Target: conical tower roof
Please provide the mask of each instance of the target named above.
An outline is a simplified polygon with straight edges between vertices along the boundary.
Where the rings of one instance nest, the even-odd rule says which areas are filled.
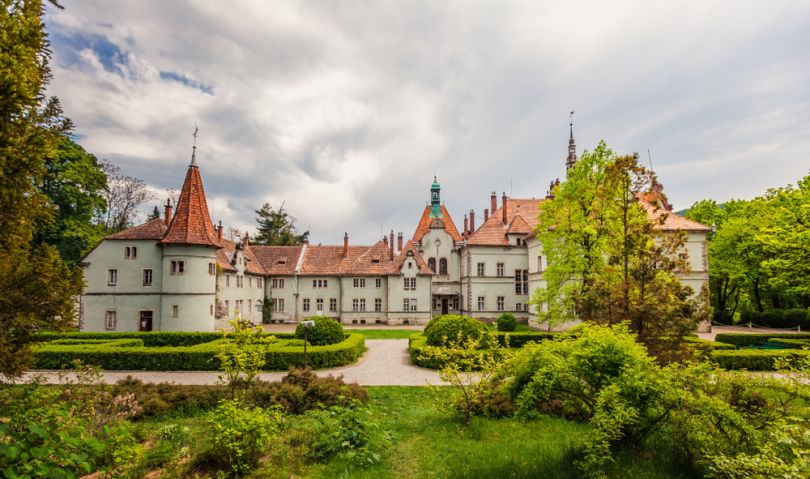
[[[216,247],[222,247],[209,214],[201,176],[198,167],[194,158],[188,168],[184,183],[181,190],[174,216],[162,241],[165,244],[178,244],[201,245]]]

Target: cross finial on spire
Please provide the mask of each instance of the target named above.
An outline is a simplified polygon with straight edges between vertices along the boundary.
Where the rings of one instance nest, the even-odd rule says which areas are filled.
[[[195,123],[195,127],[193,135],[192,135],[194,139],[193,142],[192,152],[191,165],[189,166],[197,166],[196,163],[196,143],[199,129],[196,122]]]

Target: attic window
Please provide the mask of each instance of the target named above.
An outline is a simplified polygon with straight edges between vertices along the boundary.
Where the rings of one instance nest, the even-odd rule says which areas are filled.
[[[374,258],[370,261],[375,264],[379,264],[380,263],[380,259],[378,258]]]
[[[286,258],[280,258],[282,259],[278,259],[276,262],[277,265],[285,265],[287,261]]]

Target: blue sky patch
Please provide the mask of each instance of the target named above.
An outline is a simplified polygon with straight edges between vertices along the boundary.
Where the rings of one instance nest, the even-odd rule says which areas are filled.
[[[201,82],[191,79],[182,74],[170,71],[161,70],[159,74],[161,79],[178,82],[186,86],[198,89],[206,94],[213,95],[213,87],[210,85],[206,85]]]

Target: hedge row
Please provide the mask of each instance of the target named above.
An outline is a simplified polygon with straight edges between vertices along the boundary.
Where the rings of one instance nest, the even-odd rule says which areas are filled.
[[[506,338],[509,337],[509,348],[519,348],[524,346],[530,342],[537,342],[557,338],[562,333],[550,332],[497,332],[498,341],[501,346],[506,346]]]
[[[716,335],[715,341],[731,344],[741,347],[750,346],[761,346],[770,339],[774,338],[800,340],[810,340],[810,334],[804,333],[797,334],[785,333],[764,333],[754,334],[732,333],[721,333]]]
[[[760,312],[754,311],[746,311],[741,313],[740,318],[740,323],[745,324],[752,323],[759,326],[775,328],[795,328],[799,326],[803,329],[810,330],[810,310],[798,309],[789,309],[785,310],[777,309]]]
[[[161,347],[110,347],[106,341],[95,344],[41,344],[34,349],[34,369],[59,369],[67,367],[76,360],[108,370],[141,370],[162,371],[203,370],[207,371],[218,370],[220,365],[217,354],[224,340],[220,339],[191,346]],[[355,362],[365,351],[364,336],[360,334],[348,334],[345,340],[339,343],[325,346],[312,346],[307,348],[309,366],[317,369],[341,366]],[[286,370],[296,366],[302,366],[304,354],[302,346],[286,340],[270,346],[266,354],[265,370]]]
[[[449,358],[442,359],[436,358],[429,354],[429,350],[441,348],[441,346],[431,346],[427,344],[427,338],[421,334],[414,334],[409,339],[409,356],[412,364],[422,367],[435,370],[443,368]],[[463,355],[468,356],[473,356],[483,354],[494,354],[502,358],[510,354],[510,350],[506,349],[481,349],[479,350],[454,350],[454,355],[459,356]]]
[[[141,339],[146,347],[183,346],[192,346],[211,342],[221,338],[222,334],[218,332],[184,332],[155,331],[151,332],[44,332],[36,334],[36,340],[40,342],[49,342],[68,339],[83,340],[137,339]],[[280,339],[295,338],[293,333],[265,333],[266,336],[273,336]]]
[[[793,349],[775,350],[760,350],[750,349],[748,350],[738,350],[734,351],[722,350],[715,351],[711,353],[712,360],[719,366],[728,370],[735,370],[744,369],[752,371],[765,371],[774,370],[774,360],[778,358],[786,358],[790,361],[795,363],[804,358],[810,358],[810,351]]]
[[[685,336],[684,340],[692,349],[698,353],[698,356],[703,357],[704,355],[716,350],[736,350],[736,346],[726,343],[701,339],[693,336]]]

